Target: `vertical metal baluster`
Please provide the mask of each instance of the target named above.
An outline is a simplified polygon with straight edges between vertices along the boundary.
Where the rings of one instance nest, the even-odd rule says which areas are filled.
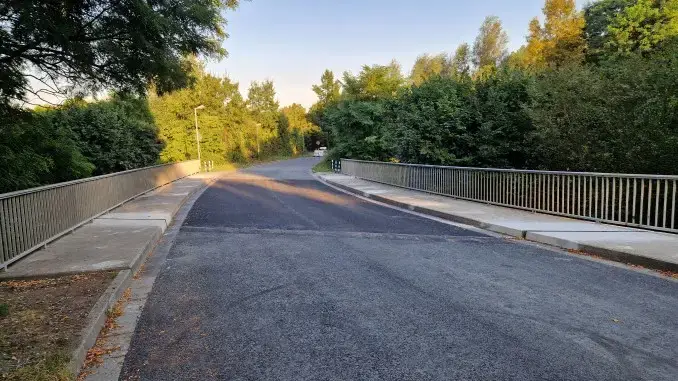
[[[676,194],[676,180],[673,180],[672,200],[671,215],[671,229],[675,229],[675,214]]]
[[[669,189],[668,184],[668,180],[664,180],[664,186],[665,184],[664,191],[663,212],[663,218],[662,227],[665,228],[667,227],[666,221],[667,217],[667,212],[668,206],[667,208],[668,198],[668,191]]]
[[[556,213],[560,213],[560,205],[562,201],[561,200],[560,191],[562,187],[560,184],[560,175],[556,175],[556,209],[555,211]]]
[[[611,220],[616,221],[615,214],[616,194],[616,179],[614,176],[611,180],[612,186],[612,193],[610,209],[611,209]]]
[[[599,212],[598,214],[599,202],[599,179],[598,177],[594,177],[595,181],[595,191],[594,195],[595,201],[595,206],[594,217],[595,219],[599,219]]]
[[[654,226],[658,228],[659,216],[659,208],[660,192],[661,188],[660,184],[660,180],[656,180],[655,201],[655,217]]]
[[[641,225],[643,224],[643,219],[645,208],[645,179],[641,178],[640,179],[640,212],[638,215],[639,219],[638,224]]]
[[[637,192],[637,178],[633,178],[633,194],[632,199],[631,218],[631,222],[635,224],[637,220],[636,208]]]
[[[627,223],[629,222],[629,202],[630,184],[630,180],[627,176],[626,180],[626,184],[625,201],[625,215],[624,222]]]
[[[652,203],[653,185],[653,181],[652,179],[648,179],[649,186],[648,187],[648,196],[647,194],[648,205],[646,217],[646,224],[648,227],[651,223]]]

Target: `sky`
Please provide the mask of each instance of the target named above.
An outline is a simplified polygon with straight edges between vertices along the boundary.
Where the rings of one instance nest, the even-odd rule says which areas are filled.
[[[510,51],[519,48],[525,41],[529,20],[540,15],[545,0],[283,0],[254,0],[241,2],[239,9],[225,13],[228,23],[226,29],[230,36],[224,44],[229,56],[219,62],[209,61],[207,67],[212,74],[225,74],[240,84],[240,90],[245,97],[251,81],[273,80],[281,106],[299,102],[307,108],[317,100],[310,87],[317,84],[323,71],[330,68],[338,78],[344,71],[359,72],[363,64],[386,64],[395,58],[402,66],[404,74],[408,74],[417,56],[423,53],[453,52],[460,43],[467,42],[472,44],[485,17],[494,14],[501,19],[510,40]]]

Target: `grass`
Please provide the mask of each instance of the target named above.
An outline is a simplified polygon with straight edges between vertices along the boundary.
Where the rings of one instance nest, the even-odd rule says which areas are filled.
[[[324,158],[324,159],[314,166],[312,169],[314,173],[322,173],[333,172],[331,166],[331,160],[328,158]]]
[[[68,368],[69,362],[69,355],[59,352],[47,356],[47,357],[35,363],[22,367],[4,375],[4,380],[11,381],[24,381],[28,380],[35,381],[69,381],[75,378]]]

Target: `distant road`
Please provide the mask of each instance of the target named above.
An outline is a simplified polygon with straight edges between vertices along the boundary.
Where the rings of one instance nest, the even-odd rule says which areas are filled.
[[[453,226],[374,204],[332,189],[315,180],[308,172],[317,159],[305,158],[259,166],[237,174],[225,175],[206,190],[188,215],[146,305],[126,359],[121,379],[160,380],[678,380],[678,283],[636,272],[624,267],[605,264]]]

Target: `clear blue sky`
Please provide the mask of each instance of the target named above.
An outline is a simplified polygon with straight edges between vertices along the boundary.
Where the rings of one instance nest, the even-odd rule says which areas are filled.
[[[462,42],[472,43],[484,18],[489,15],[499,16],[508,32],[512,50],[523,44],[530,19],[540,15],[544,0],[301,0],[244,0],[237,11],[227,13],[229,38],[224,45],[230,56],[220,62],[209,62],[208,70],[216,74],[226,74],[233,80],[239,82],[241,93],[246,96],[250,81],[269,79],[274,81],[280,103],[284,106],[296,102],[308,107],[317,100],[310,87],[318,81],[324,69],[329,68],[339,76],[346,70],[358,72],[363,64],[385,64],[394,58],[402,64],[404,74],[408,74],[417,56],[423,53],[451,52]]]

